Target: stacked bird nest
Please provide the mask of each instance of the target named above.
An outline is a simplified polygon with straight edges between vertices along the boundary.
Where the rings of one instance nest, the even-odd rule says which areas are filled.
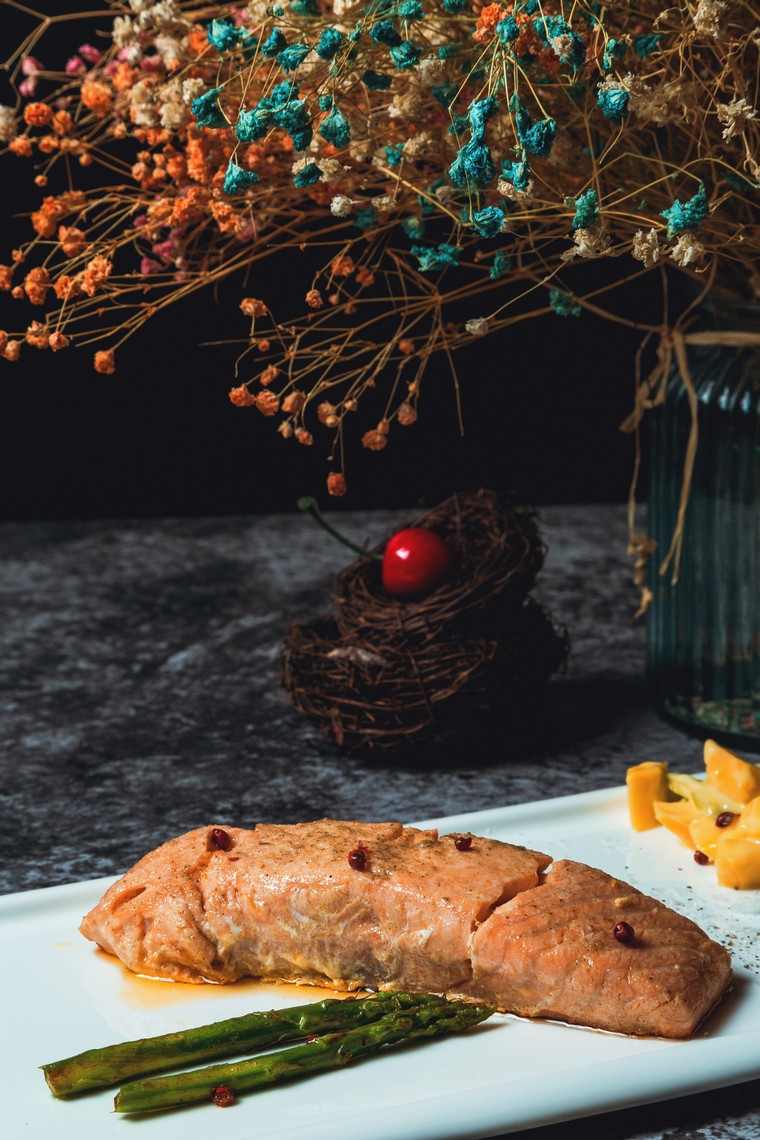
[[[336,616],[292,627],[284,645],[283,683],[297,708],[320,724],[337,744],[348,748],[391,747],[452,731],[489,711],[497,699],[500,716],[518,716],[537,705],[546,682],[566,658],[567,643],[540,606],[529,596],[545,554],[532,511],[506,506],[494,492],[481,491],[453,496],[413,524],[440,534],[452,553],[452,571],[442,584],[424,597],[405,601],[391,596],[383,589],[377,552],[359,558],[340,574],[335,601]]]

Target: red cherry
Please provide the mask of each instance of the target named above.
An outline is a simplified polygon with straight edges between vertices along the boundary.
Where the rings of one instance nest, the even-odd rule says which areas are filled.
[[[399,531],[391,537],[385,548],[382,565],[382,582],[386,592],[397,597],[410,597],[429,593],[442,582],[449,572],[452,560],[450,550],[442,538],[433,531],[422,528],[410,528]]]

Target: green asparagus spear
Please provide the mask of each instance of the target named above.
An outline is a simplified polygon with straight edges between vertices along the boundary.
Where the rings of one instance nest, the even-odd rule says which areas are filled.
[[[212,1100],[215,1091],[221,1087],[235,1095],[284,1081],[342,1067],[358,1059],[372,1055],[385,1046],[464,1030],[492,1015],[493,1008],[461,1002],[443,1002],[439,999],[391,1012],[374,1022],[345,1032],[321,1036],[311,1042],[245,1061],[213,1066],[185,1073],[136,1081],[126,1085],[116,1095],[114,1106],[117,1112],[148,1112]]]
[[[421,1000],[419,995],[381,993],[368,998],[353,1000],[327,999],[294,1007],[250,1014],[187,1030],[86,1051],[78,1055],[42,1066],[47,1083],[55,1096],[62,1097],[117,1084],[128,1078],[185,1066],[208,1059],[258,1051],[277,1044],[300,1040],[313,1034],[352,1028],[376,1020],[385,1014]],[[424,999],[441,1003],[444,999],[426,995]]]

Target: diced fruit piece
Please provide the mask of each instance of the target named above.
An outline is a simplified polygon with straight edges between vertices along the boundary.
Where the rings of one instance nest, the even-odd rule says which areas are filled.
[[[668,799],[667,775],[667,764],[663,762],[647,761],[628,768],[626,775],[629,814],[631,825],[636,832],[658,827],[658,822],[654,813],[654,805],[656,801],[664,801]]]
[[[733,820],[720,828],[716,823],[717,817],[700,813],[689,823],[689,830],[691,842],[695,849],[703,852],[714,862],[718,844],[724,836],[737,829],[740,817],[736,815]]]
[[[687,799],[676,802],[655,802],[653,809],[656,820],[662,825],[672,832],[687,846],[693,847],[689,829],[692,821],[702,815],[699,809]]]
[[[760,838],[740,834],[737,830],[721,837],[718,843],[715,856],[715,861],[718,880],[721,885],[738,889],[760,889]]]
[[[737,813],[741,811],[742,804],[707,782],[688,775],[677,773],[670,773],[668,777],[668,785],[671,792],[689,801],[699,810],[713,815],[717,815],[725,811]]]
[[[708,782],[720,792],[743,804],[760,794],[760,768],[738,757],[712,740],[706,740],[704,747],[704,759]]]
[[[760,838],[760,796],[757,796],[743,807],[739,820],[739,829],[754,837]]]

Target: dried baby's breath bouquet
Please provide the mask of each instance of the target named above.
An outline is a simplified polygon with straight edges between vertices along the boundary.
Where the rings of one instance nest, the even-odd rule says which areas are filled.
[[[233,275],[240,283],[240,310],[249,324],[229,399],[275,419],[282,438],[309,446],[323,432],[333,461],[327,487],[335,496],[344,493],[343,433],[358,430],[367,449],[383,450],[396,430],[416,422],[429,363],[437,353],[454,368],[453,355],[467,342],[544,313],[574,320],[586,310],[660,336],[673,322],[665,306],[661,325],[647,325],[614,311],[615,285],[648,272],[667,300],[664,266],[678,267],[708,289],[715,281],[746,294],[758,289],[760,173],[758,98],[760,10],[748,0],[683,0],[679,3],[512,0],[484,5],[477,0],[255,0],[246,6],[185,0],[114,2],[93,20],[87,42],[60,67],[42,61],[45,31],[67,15],[39,16],[8,64],[18,96],[15,106],[0,106],[0,139],[10,158],[31,161],[40,199],[30,217],[32,237],[0,267],[0,286],[35,308],[16,334],[0,332],[1,353],[10,361],[32,348],[90,347],[99,373],[118,369],[118,348],[164,307]],[[324,252],[324,265],[311,281],[292,280],[294,313],[274,314],[267,301],[263,262],[280,252],[307,247]],[[616,257],[619,272],[590,290],[574,288],[580,263]],[[658,392],[643,382],[633,424]],[[79,177],[78,167],[102,167],[103,180]],[[683,346],[668,333],[662,359]]]

